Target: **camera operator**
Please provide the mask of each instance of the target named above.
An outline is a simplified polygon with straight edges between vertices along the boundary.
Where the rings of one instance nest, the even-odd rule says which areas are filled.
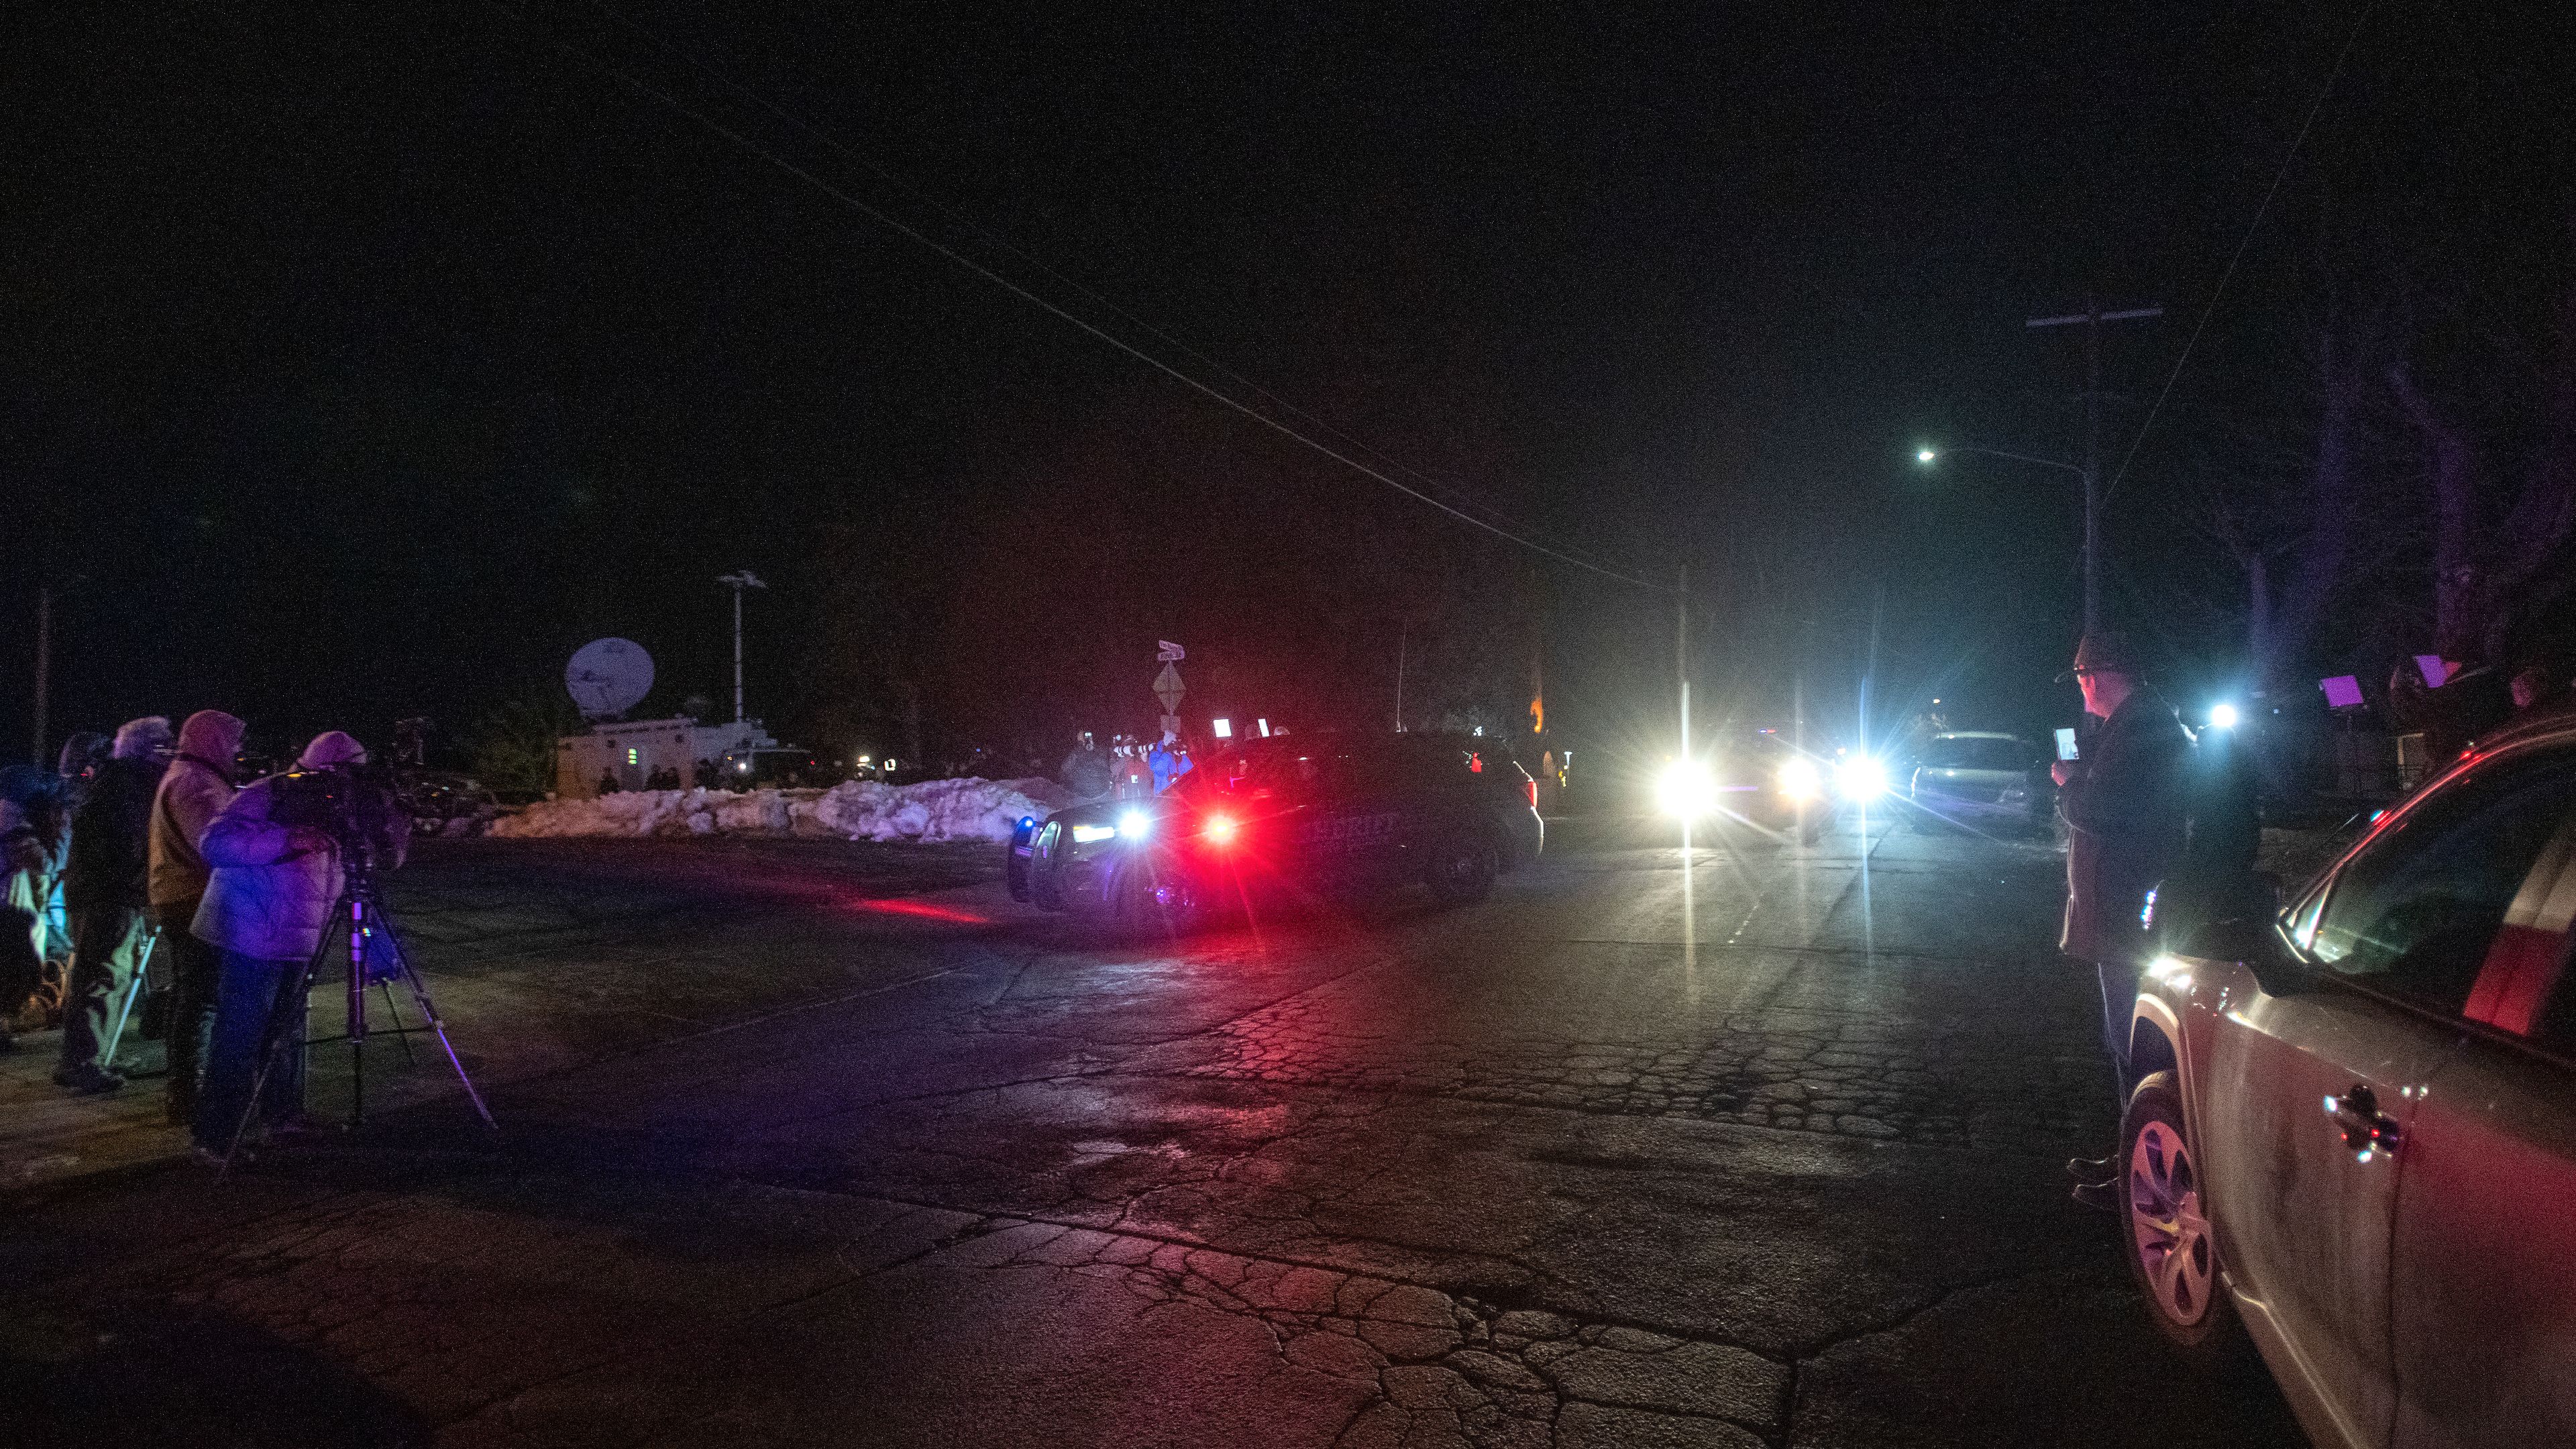
[[[192,1124],[207,1036],[211,1026],[220,961],[213,947],[195,937],[191,928],[208,885],[209,870],[198,850],[205,832],[235,795],[234,765],[246,727],[243,721],[220,710],[199,710],[182,723],[175,756],[155,792],[149,835],[148,897],[160,935],[160,950],[167,953],[172,998],[165,1029],[169,1065],[165,1086],[164,1115],[173,1126]]]
[[[281,1041],[298,1035],[305,1003],[292,997],[331,922],[345,883],[343,849],[366,850],[378,870],[401,865],[409,831],[387,788],[358,771],[368,758],[364,747],[344,732],[317,735],[298,758],[296,773],[260,780],[243,789],[207,829],[200,850],[212,873],[193,931],[221,952],[214,1027],[191,1132],[200,1157],[218,1157],[229,1149],[246,1108],[272,1021],[278,1021]],[[280,1052],[262,1088],[258,1116],[272,1134],[300,1127],[303,1086],[302,1052]],[[310,814],[317,802],[328,816]]]

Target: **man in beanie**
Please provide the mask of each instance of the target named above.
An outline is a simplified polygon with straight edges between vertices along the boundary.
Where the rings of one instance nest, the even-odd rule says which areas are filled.
[[[2071,668],[2058,678],[2079,684],[2087,713],[2101,720],[2080,759],[2052,766],[2069,832],[2068,889],[2060,947],[2065,954],[2094,964],[2101,994],[2103,1040],[2114,1069],[2118,1108],[2124,1112],[2131,1087],[2129,1045],[2132,1012],[2150,938],[2142,918],[2148,893],[2180,859],[2188,838],[2193,740],[2170,705],[2145,682],[2127,640],[2114,632],[2084,635]],[[2118,1206],[2118,1172],[2111,1160],[2075,1159],[2068,1164],[2078,1202],[2108,1210]]]
[[[169,1066],[165,1087],[165,1117],[173,1126],[193,1123],[200,1073],[213,1016],[219,966],[216,950],[192,934],[192,925],[208,886],[209,869],[198,849],[207,830],[234,797],[234,764],[247,726],[239,719],[216,709],[193,713],[180,728],[176,755],[162,777],[153,800],[148,843],[148,901],[160,933],[157,951],[166,954],[172,997],[165,1029]]]
[[[212,873],[194,924],[195,935],[221,951],[215,1017],[192,1129],[195,1148],[205,1158],[227,1153],[247,1108],[264,1047],[298,1041],[305,1004],[294,991],[321,941],[346,881],[337,838],[328,828],[284,822],[280,787],[292,776],[263,779],[240,791],[206,831],[200,850]],[[277,1050],[261,1095],[257,1115],[271,1132],[294,1130],[302,1113],[302,1051]],[[298,773],[331,771],[348,777],[368,757],[362,745],[341,731],[318,735],[297,758]],[[382,869],[400,866],[409,833],[391,806],[372,814],[384,826],[368,844]],[[351,778],[343,795],[380,788]]]
[[[63,891],[71,923],[74,952],[65,998],[61,1058],[52,1080],[74,1094],[91,1095],[117,1090],[125,1083],[102,1054],[145,950],[147,924],[150,817],[173,732],[166,717],[152,716],[128,722],[116,734],[110,757],[95,769],[75,813]]]

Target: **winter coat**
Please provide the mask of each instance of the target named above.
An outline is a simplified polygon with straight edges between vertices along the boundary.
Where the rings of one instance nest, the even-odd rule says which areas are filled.
[[[73,912],[124,907],[139,909],[150,903],[148,891],[151,825],[157,789],[165,767],[158,759],[144,758],[112,758],[98,769],[72,819],[72,834],[63,886],[66,905]]]
[[[2060,947],[2069,956],[2096,962],[2142,961],[2150,941],[2141,918],[2148,893],[2182,856],[2189,818],[2193,740],[2170,705],[2151,689],[2140,684],[2098,730],[2060,792],[2058,805],[2069,827],[2068,890]]]
[[[154,797],[148,847],[148,896],[154,907],[188,907],[206,893],[210,870],[199,849],[204,833],[236,794],[229,774],[246,726],[238,718],[210,709],[191,715],[180,730],[176,755],[162,777]]]
[[[199,848],[212,873],[192,933],[221,949],[266,960],[301,962],[314,954],[346,882],[336,846],[308,852],[292,845],[290,828],[277,818],[279,777],[269,777],[240,790],[206,831]],[[408,835],[390,829],[375,843],[377,859],[388,869],[401,864]]]
[[[1086,749],[1078,748],[1067,755],[1057,777],[1077,798],[1094,799],[1108,794],[1112,786],[1111,762],[1107,755],[1096,748]]]

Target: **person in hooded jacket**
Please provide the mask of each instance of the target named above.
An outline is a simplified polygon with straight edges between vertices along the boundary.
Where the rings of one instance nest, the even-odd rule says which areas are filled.
[[[165,1028],[169,1065],[165,1083],[165,1116],[173,1126],[193,1123],[201,1069],[214,1013],[220,962],[216,949],[193,934],[192,926],[209,884],[209,869],[199,849],[207,830],[235,796],[234,765],[246,728],[244,721],[216,709],[193,713],[181,726],[175,755],[155,790],[149,823],[147,900],[160,933],[157,951],[166,953],[172,1000]]]
[[[248,1107],[263,1048],[299,1038],[305,1004],[296,994],[304,966],[314,957],[346,882],[339,840],[328,830],[281,820],[280,777],[270,777],[242,789],[206,831],[200,849],[212,872],[193,932],[221,951],[215,1018],[192,1133],[199,1154],[227,1153]],[[271,1134],[298,1127],[303,1094],[302,1051],[280,1049],[271,1065],[256,1113]],[[351,773],[368,759],[364,746],[342,731],[317,736],[298,757],[297,770]],[[410,833],[390,806],[378,816],[385,828],[368,844],[380,869],[396,869],[402,862]]]
[[[117,1091],[125,1082],[104,1058],[104,1046],[149,940],[147,919],[150,818],[172,733],[167,718],[151,716],[129,722],[117,731],[110,758],[95,768],[75,812],[62,892],[70,914],[74,951],[65,997],[61,1058],[52,1080],[78,1095]]]
[[[15,1050],[12,1028],[45,977],[46,962],[52,953],[50,915],[55,883],[69,839],[69,787],[60,776],[39,766],[17,765],[0,771],[0,1052]]]

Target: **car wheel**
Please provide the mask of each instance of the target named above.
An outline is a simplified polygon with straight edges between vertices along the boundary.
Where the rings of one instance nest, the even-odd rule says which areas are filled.
[[[1203,922],[1204,910],[1199,889],[1189,872],[1167,861],[1146,860],[1120,873],[1112,922],[1116,935],[1129,940],[1179,936],[1194,929]]]
[[[2172,1072],[2157,1072],[2142,1080],[2133,1092],[2122,1122],[2123,1238],[2129,1269],[2144,1294],[2155,1326],[2177,1346],[2211,1352],[2231,1338],[2235,1320],[2220,1281],[2220,1266],[2197,1161],[2185,1134],[2181,1101]]]
[[[1435,900],[1444,905],[1472,904],[1489,894],[1498,872],[1497,853],[1490,843],[1480,839],[1467,838],[1444,844],[1435,857],[1427,874],[1427,882]]]

